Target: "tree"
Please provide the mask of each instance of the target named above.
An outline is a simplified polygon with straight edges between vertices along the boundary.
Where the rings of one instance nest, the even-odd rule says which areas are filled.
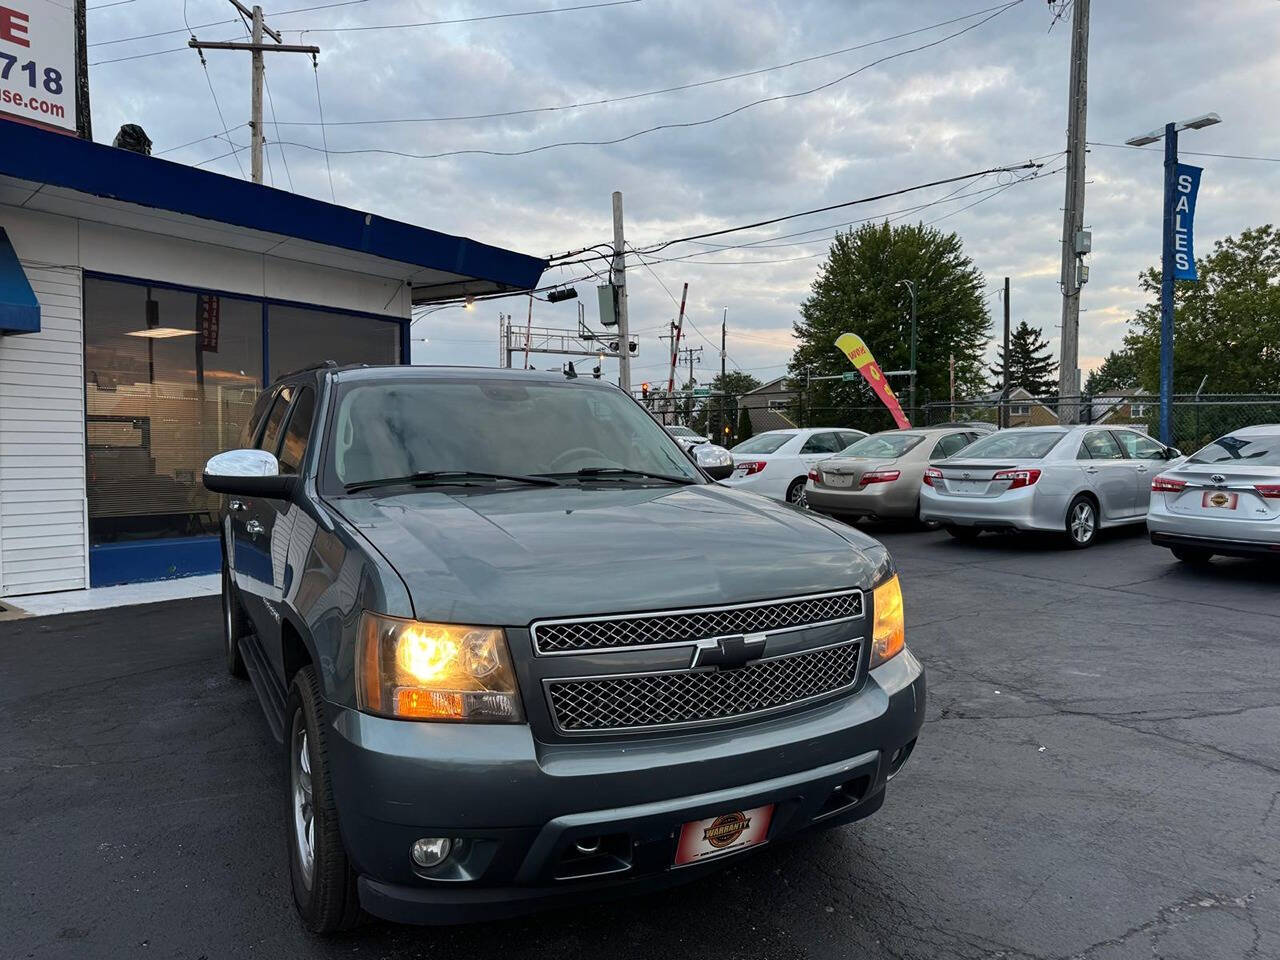
[[[1102,364],[1089,373],[1083,391],[1090,396],[1096,396],[1108,393],[1117,394],[1131,393],[1139,384],[1139,374],[1135,355],[1130,349],[1113,350],[1104,359]]]
[[[1208,393],[1280,393],[1280,231],[1268,223],[1216,242],[1210,254],[1197,260],[1198,281],[1175,281],[1174,349],[1174,393],[1194,393],[1205,376]],[[1159,390],[1160,314],[1159,305],[1160,273],[1152,267],[1140,275],[1140,285],[1152,299],[1130,319],[1124,347],[1132,355],[1139,385],[1154,393]]]
[[[735,444],[740,443],[753,436],[753,432],[748,408],[742,407],[739,412],[737,431],[733,439]]]
[[[1008,365],[1010,390],[1020,386],[1038,398],[1057,394],[1058,378],[1058,364],[1053,358],[1039,328],[1033,328],[1024,319],[1010,334],[1010,354]],[[988,368],[993,391],[1002,389],[1004,382],[1004,350],[1002,345],[997,349],[998,359],[996,364]]]
[[[723,375],[716,375],[709,384],[713,395],[702,400],[690,424],[692,428],[707,436],[714,442],[721,442],[726,439],[725,426],[732,428],[738,416],[739,397],[762,385],[756,377],[740,371],[728,371]]]
[[[789,363],[790,376],[803,384],[806,368],[814,376],[839,375],[853,368],[833,343],[842,332],[861,335],[884,370],[907,369],[910,358],[910,294],[900,281],[911,280],[918,284],[917,323],[918,402],[945,400],[949,395],[949,356],[955,356],[957,393],[963,396],[979,392],[983,384],[983,352],[987,343],[989,322],[982,275],[963,252],[959,236],[922,225],[894,225],[869,223],[836,235],[793,327],[798,344]],[[893,422],[864,382],[821,381],[813,383],[805,400],[806,420],[813,425],[844,425],[870,429],[891,426]],[[891,380],[905,410],[909,402],[906,377]]]

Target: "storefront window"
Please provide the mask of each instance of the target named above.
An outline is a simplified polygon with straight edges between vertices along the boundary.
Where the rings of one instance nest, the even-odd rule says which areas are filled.
[[[218,496],[205,491],[200,481],[204,462],[215,453],[234,446],[262,387],[262,305],[251,300],[85,277],[84,308],[89,521],[92,544],[217,533]]]
[[[273,304],[268,307],[271,377],[273,381],[282,375],[328,359],[343,363],[396,364],[400,362],[400,323],[341,313]]]

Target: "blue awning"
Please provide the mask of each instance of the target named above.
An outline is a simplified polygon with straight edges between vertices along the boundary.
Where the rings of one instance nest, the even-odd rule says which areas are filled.
[[[15,251],[4,229],[0,226],[0,335],[40,332],[40,306]]]

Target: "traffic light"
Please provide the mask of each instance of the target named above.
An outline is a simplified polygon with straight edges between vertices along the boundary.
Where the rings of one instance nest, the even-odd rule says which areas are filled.
[[[642,394],[642,398],[647,400],[649,396],[650,388],[650,382],[642,382],[641,387]]]
[[[723,433],[727,438],[731,433],[731,427],[726,423],[723,427]]]

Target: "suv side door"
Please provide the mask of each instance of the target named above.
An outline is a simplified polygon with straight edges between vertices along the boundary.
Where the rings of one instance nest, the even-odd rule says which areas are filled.
[[[1150,486],[1152,478],[1162,469],[1168,460],[1168,452],[1164,445],[1150,437],[1133,430],[1115,430],[1112,431],[1132,464],[1136,479],[1135,492],[1135,508],[1138,513],[1145,514],[1149,507],[1151,491]]]
[[[1114,520],[1129,517],[1135,512],[1135,496],[1132,464],[1125,458],[1122,448],[1109,430],[1099,429],[1087,432],[1082,439],[1077,456],[1085,475],[1086,482],[1099,499],[1101,519]]]

